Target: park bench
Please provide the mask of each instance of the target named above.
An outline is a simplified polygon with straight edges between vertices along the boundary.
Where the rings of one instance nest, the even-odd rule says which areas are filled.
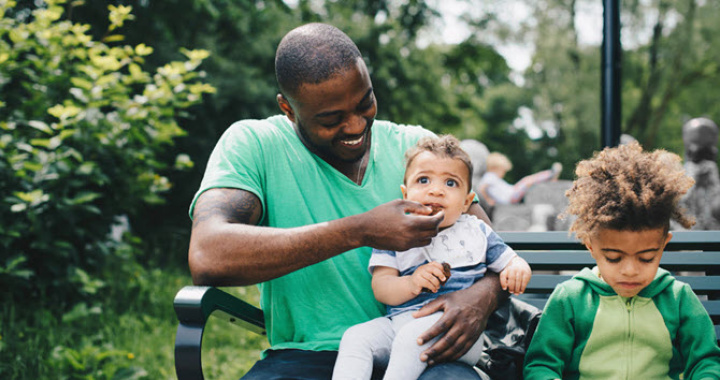
[[[175,345],[175,364],[178,380],[203,379],[201,356],[202,335],[206,322],[211,315],[241,326],[261,334],[265,333],[264,321],[261,310],[215,287],[187,286],[179,291],[174,301],[174,307],[179,321]],[[525,294],[518,297],[522,300],[542,309],[556,285],[571,278],[572,274],[585,267],[594,267],[594,261],[583,245],[565,231],[546,232],[500,232],[501,237],[529,263],[534,272]],[[698,296],[711,317],[715,326],[716,336],[720,337],[720,231],[675,231],[662,257],[660,266],[674,273],[676,278],[689,284]]]

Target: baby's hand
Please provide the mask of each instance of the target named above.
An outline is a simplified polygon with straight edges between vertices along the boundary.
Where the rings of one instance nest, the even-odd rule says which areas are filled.
[[[528,283],[531,277],[531,270],[527,262],[519,256],[515,256],[500,274],[500,279],[503,290],[506,290],[513,294],[522,294],[525,290]]]
[[[413,295],[418,295],[425,289],[431,292],[435,293],[442,285],[446,281],[446,277],[443,271],[443,267],[441,263],[433,261],[418,267],[410,277]]]

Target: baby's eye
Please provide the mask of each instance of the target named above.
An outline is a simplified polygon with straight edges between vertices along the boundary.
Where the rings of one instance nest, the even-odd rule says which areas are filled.
[[[429,182],[429,178],[427,177],[420,177],[417,179],[417,183],[424,184],[428,184]]]
[[[640,260],[641,262],[646,263],[652,263],[655,259],[655,257],[653,257],[648,259],[640,258]]]
[[[449,187],[456,187],[458,182],[453,179],[449,179],[447,180],[446,181],[446,185]]]

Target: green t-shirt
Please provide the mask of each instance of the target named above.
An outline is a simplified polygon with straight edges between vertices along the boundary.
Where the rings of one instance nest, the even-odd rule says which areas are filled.
[[[398,125],[377,119],[373,124],[370,157],[362,185],[357,185],[306,148],[299,140],[289,120],[284,116],[275,116],[264,120],[245,120],[233,124],[220,139],[211,156],[200,188],[191,206],[190,214],[200,193],[208,189],[221,187],[238,188],[254,193],[262,201],[263,213],[260,225],[283,228],[290,228],[329,221],[365,212],[379,205],[401,197],[400,187],[404,173],[404,152],[422,137],[433,133],[420,127]],[[373,296],[367,267],[371,251],[369,247],[362,247],[259,285],[268,336],[272,349],[337,350],[342,335],[348,327],[384,315],[384,308]]]

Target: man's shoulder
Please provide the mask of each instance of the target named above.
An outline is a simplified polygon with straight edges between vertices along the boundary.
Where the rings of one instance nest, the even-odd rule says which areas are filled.
[[[263,146],[275,147],[282,143],[288,148],[294,145],[290,142],[296,138],[292,125],[288,119],[283,115],[278,115],[264,119],[245,119],[237,121],[230,125],[224,132],[218,143],[219,146],[229,150],[262,148]]]
[[[375,120],[373,124],[373,134],[385,134],[389,136],[407,137],[416,138],[435,135],[433,132],[418,125],[399,124],[386,120]]]
[[[292,126],[287,118],[283,115],[276,115],[263,119],[245,119],[239,120],[231,124],[225,133],[243,133],[250,132],[258,134],[269,133],[280,131],[285,131],[293,128]]]

